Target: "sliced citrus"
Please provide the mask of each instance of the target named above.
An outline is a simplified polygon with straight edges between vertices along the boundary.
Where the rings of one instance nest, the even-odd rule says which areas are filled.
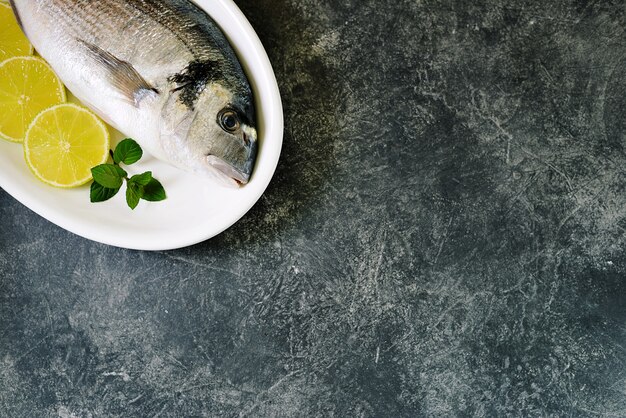
[[[66,101],[65,88],[47,63],[39,57],[13,57],[0,63],[0,137],[15,142],[22,142],[26,131],[35,116],[48,107],[62,103]]]
[[[9,4],[0,1],[0,61],[4,60],[11,57],[29,55],[33,54],[33,48],[19,26],[11,8]]]
[[[109,154],[109,133],[104,123],[96,116],[85,108],[72,104],[62,104],[50,108],[37,115],[28,129],[24,142],[24,151],[27,164],[36,176],[45,183],[58,187],[67,188],[79,186],[91,180],[91,168],[106,162]]]

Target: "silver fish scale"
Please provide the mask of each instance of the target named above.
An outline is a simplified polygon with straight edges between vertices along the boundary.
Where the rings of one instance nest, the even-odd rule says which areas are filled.
[[[225,74],[236,74],[241,73],[237,60],[225,39],[203,12],[189,2],[173,0],[50,0],[39,2],[41,8],[54,17],[59,29],[89,43],[97,44],[120,59],[131,62],[146,79],[161,85],[168,76],[183,71],[186,65],[193,61],[213,61],[226,70]],[[237,89],[248,84],[244,78],[230,76],[227,82]],[[159,69],[161,73],[154,73],[154,69]]]
[[[214,21],[190,0],[11,0],[27,35],[40,54],[45,58],[74,95],[115,128],[134,138],[151,154],[184,170],[222,181],[229,185],[243,184],[249,180],[256,159],[257,139],[254,99],[249,83],[231,46]],[[224,121],[226,117],[237,119],[234,129],[228,129]]]

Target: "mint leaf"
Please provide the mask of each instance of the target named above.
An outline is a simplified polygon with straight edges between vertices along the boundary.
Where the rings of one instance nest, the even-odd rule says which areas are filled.
[[[133,181],[129,180],[127,183],[126,198],[127,203],[130,208],[134,210],[137,206],[142,196],[144,195],[143,186]]]
[[[90,200],[92,203],[103,202],[108,200],[115,196],[119,190],[119,188],[113,189],[104,187],[98,183],[92,182],[90,189]]]
[[[161,201],[166,199],[166,193],[161,183],[157,179],[152,178],[148,184],[144,187],[142,199],[147,201],[156,202]]]
[[[131,177],[130,181],[134,182],[142,186],[146,186],[149,184],[152,179],[152,172],[149,171],[139,175],[135,175]]]
[[[121,163],[130,165],[140,160],[144,154],[138,143],[130,138],[126,138],[118,144],[114,151],[109,152],[113,160],[114,164],[103,164],[90,169],[94,180],[90,188],[90,199],[92,203],[107,201],[117,194],[126,180],[127,184],[126,193],[126,200],[129,207],[134,210],[138,205],[141,199],[154,202],[165,200],[167,196],[161,183],[152,177],[152,172],[148,171],[128,178],[128,173],[118,165]]]
[[[133,164],[141,159],[143,152],[141,148],[137,142],[130,138],[127,138],[120,142],[115,149],[113,156],[114,161],[116,164],[123,163],[127,165]]]
[[[111,164],[102,164],[91,169],[91,171],[94,181],[98,183],[102,186],[106,188],[114,189],[118,189],[122,186],[123,180],[127,175],[125,171],[118,166]]]

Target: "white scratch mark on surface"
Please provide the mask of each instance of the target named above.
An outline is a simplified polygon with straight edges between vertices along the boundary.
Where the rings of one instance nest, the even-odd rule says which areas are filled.
[[[279,379],[271,386],[269,388],[258,393],[253,404],[244,411],[240,412],[239,417],[243,417],[248,415],[262,404],[263,400],[263,396],[271,393],[282,385],[299,371],[292,371]]]
[[[211,270],[216,271],[227,273],[238,277],[242,277],[240,273],[235,271],[223,268],[217,267],[213,265],[192,260],[183,257],[177,256],[172,255],[164,252],[161,252],[160,254],[170,259],[182,262],[186,264]]]
[[[433,266],[436,265],[444,247],[445,243],[446,243],[450,228],[452,224],[454,218],[452,216],[447,226],[438,248],[438,251],[433,262]]]
[[[102,374],[105,378],[106,377],[112,376],[119,377],[124,381],[127,382],[131,380],[130,376],[126,372],[122,371],[120,372],[105,372]]]
[[[553,164],[545,160],[539,156],[531,152],[524,148],[521,150],[528,155],[534,158],[538,161],[550,168],[564,179],[568,187],[569,192],[570,191],[574,190],[571,179],[565,172],[557,167]]]

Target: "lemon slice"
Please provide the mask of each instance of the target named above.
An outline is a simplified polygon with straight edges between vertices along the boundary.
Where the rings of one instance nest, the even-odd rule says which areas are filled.
[[[56,187],[67,188],[79,186],[86,183],[92,179],[91,168],[107,161],[109,153],[109,146],[110,140],[109,133],[104,123],[96,116],[86,109],[73,104],[61,104],[43,111],[34,119],[27,132],[24,142],[24,153],[27,164],[37,178],[48,184]]]
[[[0,61],[4,60],[11,57],[29,55],[33,54],[33,48],[19,26],[11,8],[9,4],[0,1]]]
[[[22,142],[26,131],[35,116],[46,108],[65,102],[66,98],[64,87],[47,63],[39,57],[14,57],[0,63],[0,137],[15,142]]]

